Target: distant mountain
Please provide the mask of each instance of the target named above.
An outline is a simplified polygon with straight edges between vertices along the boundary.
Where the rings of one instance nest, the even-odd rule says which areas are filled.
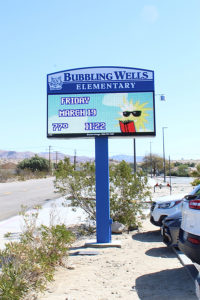
[[[28,159],[36,155],[36,154],[41,157],[48,159],[49,159],[49,152],[45,152],[35,153],[27,151],[28,152],[22,152],[10,151],[0,150],[0,159],[13,160],[22,160],[28,158]],[[51,160],[62,160],[66,157],[69,157],[71,161],[74,161],[74,156],[67,155],[60,152],[51,152],[50,154]],[[92,158],[84,156],[77,156],[76,159],[77,162],[84,162],[94,160],[94,158]]]
[[[29,151],[23,152],[10,151],[0,150],[0,159],[13,160],[22,160],[28,158],[30,158],[37,154],[38,156],[43,157],[47,159],[49,159],[49,152],[45,152],[35,153]],[[66,157],[69,157],[72,162],[74,161],[74,156],[67,155],[60,152],[51,152],[50,154],[51,160],[57,161],[62,160]],[[109,158],[117,161],[121,161],[124,160],[127,162],[133,162],[133,156],[120,154],[122,155],[118,155],[112,156]],[[94,158],[89,157],[85,156],[77,156],[76,159],[77,162],[81,162],[94,161]],[[143,157],[141,156],[137,156],[136,158],[137,162],[141,162],[143,159]]]
[[[10,151],[0,150],[0,158],[5,159],[22,159],[29,158],[35,155],[34,153],[28,151],[26,152],[22,152]]]

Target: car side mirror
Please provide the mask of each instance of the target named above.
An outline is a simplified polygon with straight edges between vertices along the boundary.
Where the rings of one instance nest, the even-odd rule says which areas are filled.
[[[187,200],[190,200],[195,199],[197,195],[187,195],[183,197]]]

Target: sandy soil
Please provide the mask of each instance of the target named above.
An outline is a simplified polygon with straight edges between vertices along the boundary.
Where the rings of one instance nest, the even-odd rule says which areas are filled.
[[[159,228],[153,226],[147,218],[143,223],[143,228],[139,231],[130,232],[112,236],[113,241],[121,240],[122,248],[104,248],[98,249],[84,248],[86,238],[77,241],[70,250],[70,254],[67,263],[67,267],[59,267],[55,274],[55,280],[49,284],[45,294],[37,296],[39,300],[104,300],[117,299],[164,300],[196,300],[194,283],[184,267],[182,266],[173,250],[167,248],[162,242]],[[171,193],[187,193],[192,190],[190,185],[174,185]],[[164,187],[161,189],[157,189],[153,194],[154,198],[158,196],[169,194],[169,188]],[[76,251],[94,251],[99,253],[96,255],[76,255]]]

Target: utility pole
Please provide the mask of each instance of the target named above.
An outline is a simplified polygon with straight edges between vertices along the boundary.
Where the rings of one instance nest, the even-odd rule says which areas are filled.
[[[56,150],[56,165],[57,165],[58,153]]]
[[[152,177],[152,157],[151,146],[152,142],[150,140],[150,157],[151,171],[151,179]]]
[[[51,146],[49,146],[49,172],[51,175]]]
[[[171,194],[172,189],[171,176],[171,164],[170,155],[169,158],[169,169],[170,183],[170,196]]]
[[[165,143],[164,134],[164,130],[168,128],[166,127],[162,127],[163,135],[163,161],[164,175],[164,182],[166,182],[166,172],[165,157]]]
[[[133,139],[134,143],[134,173],[136,173],[136,143],[135,138]]]
[[[57,169],[58,156],[58,151],[56,151],[56,167]]]
[[[76,148],[74,151],[74,170],[76,170]]]

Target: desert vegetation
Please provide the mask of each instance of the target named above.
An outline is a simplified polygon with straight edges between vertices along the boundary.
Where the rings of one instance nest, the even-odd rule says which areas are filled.
[[[193,186],[195,186],[199,184],[200,184],[200,164],[198,164],[195,170],[192,171],[191,174],[192,177],[195,177],[194,181],[192,183]]]
[[[194,162],[174,161],[168,162],[170,161],[166,159],[165,161],[165,165],[166,175],[170,176],[185,177],[194,177],[195,172],[197,168],[197,164]],[[151,154],[153,155],[146,155],[143,160],[143,162],[139,164],[139,167],[147,174],[152,174],[153,176],[157,176],[163,173],[164,171],[163,165],[164,167],[163,159],[162,157],[156,154]]]
[[[25,159],[15,164],[16,163],[7,163],[0,165],[0,182],[4,182],[18,180],[24,180],[31,179],[44,178],[47,176],[52,175],[52,164],[46,159],[37,155],[35,155],[35,156],[29,159]]]
[[[0,282],[0,299],[5,300],[20,300],[24,299],[29,300],[34,299],[36,292],[44,290],[47,282],[52,280],[56,265],[63,265],[63,259],[67,257],[68,249],[74,239],[73,234],[68,230],[64,224],[58,225],[51,224],[49,227],[42,225],[37,228],[36,224],[40,207],[36,207],[33,212],[30,213],[26,211],[26,207],[22,209],[21,214],[23,217],[25,226],[19,242],[11,242],[6,245],[5,249],[0,251],[0,261],[1,265]],[[9,237],[9,232],[6,236]]]
[[[150,191],[147,183],[148,179],[142,172],[140,172],[133,174],[130,165],[124,161],[117,164],[111,164],[109,174],[110,172],[110,214],[113,221],[117,221],[129,227],[135,227],[140,226],[140,221],[143,216],[144,199],[151,199]],[[65,198],[71,199],[71,206],[75,209],[79,207],[83,209],[87,215],[89,220],[95,221],[96,216],[95,189],[95,167],[94,163],[89,163],[81,164],[80,167],[75,169],[73,163],[72,165],[67,157],[64,161],[59,162],[58,166],[55,172],[56,179],[55,180],[55,185],[56,191],[68,197]]]

